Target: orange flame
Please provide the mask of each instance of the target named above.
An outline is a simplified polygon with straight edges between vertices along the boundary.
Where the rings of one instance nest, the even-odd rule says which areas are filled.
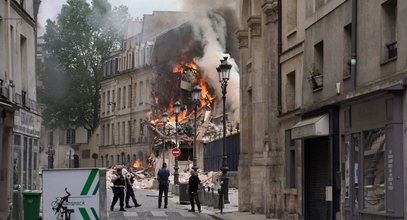
[[[202,78],[198,81],[200,88],[201,86],[200,101],[201,106],[212,106],[213,101],[215,98],[215,96],[214,95],[210,95],[208,89],[207,90],[207,85],[206,81]]]
[[[138,158],[133,164],[133,167],[136,168],[140,168],[141,166],[141,162]]]
[[[186,70],[190,70],[194,72],[194,73],[197,72],[198,68],[198,66],[193,62],[182,62],[179,64],[175,64],[172,69],[173,74],[174,73],[178,73],[183,74]]]
[[[197,65],[192,61],[181,61],[180,63],[173,65],[172,72],[176,74],[184,74],[188,71],[192,72],[197,78],[196,84],[197,82],[201,88],[200,99],[200,105],[205,106],[212,107],[216,95],[211,95],[208,90],[208,85],[205,79],[201,78]],[[169,104],[165,107],[168,114],[168,122],[175,122],[176,117],[174,112],[173,105],[176,100],[174,100],[171,97]],[[147,117],[150,123],[155,126],[162,124],[161,120],[161,116],[157,115],[153,116],[153,111],[147,112]],[[180,122],[184,119],[185,111],[178,114],[178,121]],[[160,105],[159,104],[159,98],[154,96],[156,106]],[[182,59],[184,51],[180,51]],[[157,117],[153,120],[152,117]],[[165,106],[161,106],[160,110],[161,108]]]

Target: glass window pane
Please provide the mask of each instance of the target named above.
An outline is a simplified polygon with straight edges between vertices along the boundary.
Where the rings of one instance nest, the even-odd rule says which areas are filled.
[[[353,193],[354,203],[353,203],[355,208],[358,209],[359,207],[359,195],[358,197],[359,191],[359,169],[358,171],[359,165],[359,151],[360,143],[359,136],[358,134],[354,134],[353,136],[352,134],[352,138],[353,158],[353,168],[354,188]]]
[[[364,208],[366,209],[378,211],[384,211],[385,209],[384,201],[385,195],[384,169],[385,161],[385,128],[376,129],[363,132],[363,142],[364,152],[363,157],[364,189]]]

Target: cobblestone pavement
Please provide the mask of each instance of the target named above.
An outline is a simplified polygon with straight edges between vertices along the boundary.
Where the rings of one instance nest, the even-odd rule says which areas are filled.
[[[107,204],[106,208],[108,215],[108,219],[115,220],[125,220],[130,219],[134,220],[147,219],[171,219],[175,220],[182,219],[214,219],[206,213],[191,213],[187,211],[188,206],[178,204],[169,192],[168,208],[164,210],[163,206],[158,210],[158,190],[135,189],[136,198],[141,205],[143,206],[135,208],[127,208],[125,212],[119,211],[119,202],[116,204],[113,212],[110,211],[110,206],[113,196],[112,190],[108,189],[107,192]],[[134,205],[131,201],[130,205]]]

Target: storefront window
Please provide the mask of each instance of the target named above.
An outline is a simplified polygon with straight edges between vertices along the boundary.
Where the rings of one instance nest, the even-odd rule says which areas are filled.
[[[384,211],[385,209],[384,201],[385,195],[384,170],[385,160],[385,129],[383,128],[376,129],[363,132],[363,167],[364,187],[363,191],[364,199],[364,208],[367,209],[377,211]]]
[[[354,202],[354,206],[357,210],[359,207],[359,201],[358,197],[359,191],[359,155],[360,143],[360,139],[358,134],[353,134],[352,137],[353,155],[353,163],[354,161],[353,168],[354,187],[353,194]]]

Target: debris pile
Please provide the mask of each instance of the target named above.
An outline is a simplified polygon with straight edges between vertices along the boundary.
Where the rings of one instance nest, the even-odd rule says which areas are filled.
[[[152,189],[154,180],[156,179],[154,171],[154,167],[148,164],[146,168],[137,168],[137,169],[133,167],[133,173],[135,177],[134,187],[137,188],[148,189]],[[208,187],[216,189],[220,186],[221,171],[204,173],[202,170],[198,169],[198,175],[201,181],[202,186],[204,186],[206,190]],[[118,168],[122,168],[122,172],[125,176],[128,172],[123,165],[117,165],[107,170],[106,177],[106,183],[107,187],[111,187],[114,185],[111,181],[112,176],[113,176]],[[179,169],[179,183],[187,183],[190,176],[189,170],[192,170],[192,162],[188,168],[183,170]],[[174,184],[174,177],[172,172],[170,178],[169,176],[170,183]]]

